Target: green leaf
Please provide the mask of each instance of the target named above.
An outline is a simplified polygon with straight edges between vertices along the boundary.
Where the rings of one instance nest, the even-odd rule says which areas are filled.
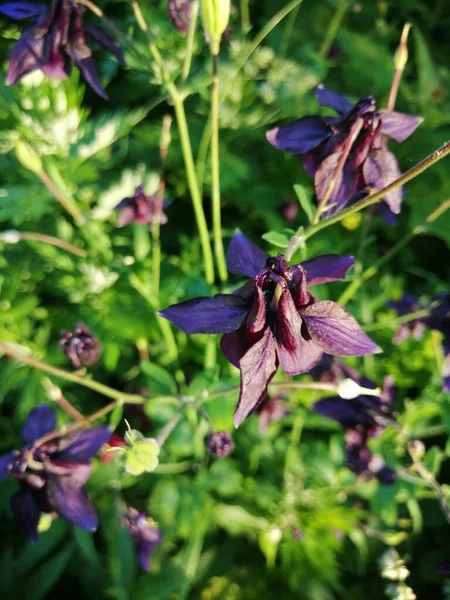
[[[176,381],[169,372],[160,366],[149,362],[141,362],[141,370],[146,375],[151,394],[153,395],[170,396],[176,395],[177,389]]]
[[[30,600],[38,600],[45,599],[50,591],[62,576],[68,565],[74,550],[74,545],[72,542],[57,551],[54,556],[33,572],[23,583],[23,590],[24,594],[20,597]]]
[[[300,204],[308,219],[309,223],[311,223],[315,212],[315,208],[312,201],[311,194],[304,186],[296,183],[293,187]]]
[[[279,247],[285,249],[289,246],[290,240],[292,236],[295,232],[290,229],[286,229],[281,231],[271,231],[266,233],[262,235],[262,239],[263,239],[271,244],[276,247]]]

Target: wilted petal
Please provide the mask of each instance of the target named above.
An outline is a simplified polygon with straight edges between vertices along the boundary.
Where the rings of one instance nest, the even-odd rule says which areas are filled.
[[[308,331],[314,341],[321,346],[323,350],[329,354],[340,356],[357,356],[376,353],[382,351],[362,330],[353,316],[335,302],[325,301],[315,303],[301,310],[300,314],[307,326]]]
[[[171,322],[187,334],[200,333],[210,334],[217,333],[228,333],[237,330],[245,319],[250,309],[248,301],[241,297],[236,295],[219,294],[211,298],[204,297],[191,300],[171,306],[157,313]]]
[[[50,506],[55,511],[61,516],[74,524],[93,532],[97,527],[98,523],[98,519],[94,508],[88,499],[84,490],[75,483],[70,476],[60,477],[50,476],[47,482],[46,489],[47,499]]]
[[[279,150],[290,152],[294,154],[303,154],[312,150],[332,134],[331,129],[327,126],[322,118],[318,116],[311,116],[300,119],[288,124],[272,129],[266,133],[266,137],[269,142]]]
[[[13,458],[13,453],[10,453],[0,456],[0,483],[7,475],[7,469],[11,462]]]
[[[401,173],[395,156],[385,148],[380,149],[371,149],[363,166],[363,176],[367,186],[375,190],[380,190],[400,177]],[[395,214],[399,214],[400,212],[403,193],[401,185],[385,195],[383,199],[388,205],[390,210]]]
[[[13,85],[24,76],[33,71],[42,67],[46,59],[43,55],[44,53],[44,38],[34,38],[23,33],[21,38],[15,44],[10,54],[8,71],[6,79],[6,85]]]
[[[401,143],[411,135],[420,124],[422,122],[422,118],[414,115],[410,115],[382,109],[378,111],[381,117],[381,133],[390,137],[396,141]]]
[[[54,409],[47,405],[43,404],[32,410],[28,416],[24,426],[22,429],[21,434],[25,442],[31,443],[55,429],[56,425],[56,415]]]
[[[234,424],[237,429],[245,418],[255,409],[267,391],[268,384],[277,371],[276,344],[271,330],[267,328],[259,340],[250,347],[240,361],[241,377],[241,384],[240,395],[237,407],[234,414]]]
[[[75,432],[66,436],[61,440],[58,451],[52,455],[52,459],[60,461],[67,461],[82,462],[87,461],[97,454],[100,449],[108,442],[111,435],[111,430],[107,427],[100,427],[96,428],[92,428]]]
[[[347,113],[353,109],[354,105],[343,96],[337,93],[331,91],[326,88],[323,85],[319,85],[316,90],[316,97],[318,102],[321,106],[325,106],[330,108],[341,114]]]
[[[286,288],[283,292],[278,303],[278,309],[274,329],[274,333],[277,344],[277,354],[281,367],[285,373],[294,375],[308,371],[316,364],[322,355],[324,350],[308,337],[306,338],[302,336],[302,321],[296,309],[290,293]]]
[[[37,538],[37,531],[40,515],[40,510],[38,504],[31,491],[24,487],[11,497],[10,504],[12,513],[15,519],[19,524],[26,536],[31,542],[35,542]]]
[[[250,277],[255,277],[263,268],[268,257],[254,244],[244,235],[239,231],[234,233],[227,252],[227,265],[228,269],[231,273],[243,275]]]
[[[121,47],[115,39],[111,36],[102,28],[93,24],[89,24],[85,29],[86,33],[95,41],[101,45],[114,56],[122,66],[125,66],[125,62],[123,52]]]
[[[46,6],[37,2],[15,1],[17,2],[8,2],[0,5],[0,12],[12,18],[17,20],[29,18],[38,16],[46,11]]]
[[[354,265],[354,257],[343,255],[331,255],[323,255],[303,262],[301,265],[306,271],[306,278],[308,286],[332,282],[338,281],[344,279],[348,270]]]

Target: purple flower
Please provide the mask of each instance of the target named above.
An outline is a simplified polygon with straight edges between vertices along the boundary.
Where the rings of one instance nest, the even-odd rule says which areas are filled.
[[[128,197],[122,200],[114,209],[120,212],[117,222],[118,226],[122,227],[131,223],[153,223],[158,219],[160,224],[167,224],[167,217],[163,211],[164,205],[157,196],[146,195],[142,185],[136,187],[133,197]]]
[[[400,143],[410,136],[420,123],[419,117],[382,109],[376,110],[375,99],[370,96],[362,99],[353,105],[344,97],[328,90],[322,85],[317,88],[316,96],[319,104],[330,108],[338,113],[339,117],[308,116],[266,132],[268,141],[278,149],[301,156],[306,170],[314,179],[316,194],[319,202],[325,195],[338,167],[343,166],[336,178],[332,191],[326,203],[326,209],[323,215],[327,217],[339,212],[342,208],[365,193],[381,189],[399,177],[401,173],[395,156],[388,150],[383,138],[387,136]],[[395,220],[395,215],[400,212],[402,197],[401,187],[390,192],[383,198],[382,215],[389,221]]]
[[[279,420],[291,414],[290,410],[284,399],[284,394],[272,397],[268,395],[261,402],[257,410],[258,413],[259,427],[261,433],[266,433],[271,423]]]
[[[208,441],[207,447],[210,453],[220,458],[224,458],[229,456],[233,452],[235,445],[233,440],[230,434],[226,432],[213,432]]]
[[[150,557],[153,549],[161,543],[162,536],[161,532],[156,526],[155,522],[143,513],[128,505],[124,507],[124,513],[122,517],[122,523],[128,530],[133,540],[137,552],[139,565],[144,572],[148,572],[150,567]]]
[[[191,0],[169,0],[169,12],[171,20],[174,26],[180,33],[184,34],[188,31],[190,23],[191,11]]]
[[[392,343],[397,344],[403,342],[411,335],[417,340],[422,339],[425,328],[423,322],[419,319],[414,319],[400,325],[393,338]],[[388,307],[396,311],[399,316],[404,316],[424,309],[424,306],[412,295],[407,293],[398,301],[389,301],[386,303]]]
[[[37,2],[15,1],[0,4],[0,12],[14,19],[31,19],[24,28],[21,37],[16,43],[11,53],[9,67],[6,81],[7,85],[13,85],[28,73],[40,69],[51,78],[64,79],[70,75],[72,64],[76,64],[86,81],[98,95],[107,99],[107,95],[100,84],[91,50],[85,40],[97,42],[116,57],[120,63],[124,64],[122,50],[115,40],[101,28],[95,25],[84,27],[83,20],[84,7],[73,0],[54,0],[50,6]]]
[[[41,511],[54,512],[74,524],[91,531],[96,529],[98,521],[96,513],[88,499],[83,486],[89,478],[91,471],[90,460],[108,440],[111,434],[107,427],[101,427],[76,431],[58,439],[56,438],[40,444],[39,439],[54,431],[56,424],[56,414],[48,405],[40,405],[30,413],[22,430],[22,436],[26,444],[22,451],[14,451],[0,457],[0,481],[7,476],[17,479],[21,487],[11,498],[11,508],[13,515],[30,541],[35,541]]]
[[[62,331],[59,343],[59,348],[70,360],[73,366],[78,369],[84,366],[88,366],[97,361],[101,353],[101,346],[98,340],[84,324],[78,322],[74,333],[67,331]]]
[[[396,477],[394,470],[386,466],[380,456],[373,455],[368,445],[368,440],[372,437],[376,437],[385,426],[395,422],[395,416],[390,406],[393,400],[393,386],[392,377],[386,377],[381,396],[370,395],[369,390],[376,390],[376,385],[371,380],[359,376],[357,372],[340,361],[325,356],[325,359],[315,367],[311,373],[317,376],[319,380],[337,383],[350,379],[368,391],[350,399],[339,396],[325,398],[317,402],[312,406],[314,411],[338,422],[345,430],[345,445],[347,457],[347,465],[356,474],[365,477],[376,476],[381,483],[389,484],[394,482]]]
[[[379,352],[379,348],[361,329],[352,315],[332,301],[319,301],[308,291],[307,286],[341,280],[355,261],[350,256],[324,255],[293,266],[286,265],[283,255],[268,257],[239,231],[232,238],[226,261],[230,272],[251,277],[249,281],[232,294],[219,294],[212,298],[204,297],[173,305],[159,313],[187,333],[222,333],[221,348],[228,360],[241,370],[241,389],[234,420],[236,428],[255,409],[266,394],[268,385],[280,365],[285,373],[294,375],[308,371],[316,364],[324,352],[341,356],[357,356]]]

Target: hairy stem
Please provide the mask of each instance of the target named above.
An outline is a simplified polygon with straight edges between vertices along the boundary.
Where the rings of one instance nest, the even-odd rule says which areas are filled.
[[[216,54],[212,54],[212,78],[211,101],[211,124],[212,128],[211,137],[211,160],[212,182],[212,207],[213,223],[214,247],[219,276],[221,280],[225,282],[228,277],[225,257],[222,237],[221,214],[220,181],[219,133],[219,88],[218,65],[218,58]]]
[[[405,184],[417,176],[445,157],[450,153],[450,141],[448,141],[396,180],[370,196],[333,216],[323,220],[309,227],[305,233],[305,240],[311,237],[319,231],[329,226],[339,222],[347,217],[375,204],[380,203],[387,193]]]

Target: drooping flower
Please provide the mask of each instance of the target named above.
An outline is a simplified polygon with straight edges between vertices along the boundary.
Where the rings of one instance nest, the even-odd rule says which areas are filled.
[[[329,191],[330,182],[335,178],[334,184],[325,206],[322,216],[328,217],[338,212],[347,205],[370,191],[374,192],[381,189],[399,177],[401,173],[395,155],[387,149],[384,136],[391,138],[398,142],[402,142],[411,135],[420,123],[420,117],[382,109],[377,110],[374,98],[370,96],[363,98],[354,105],[341,95],[330,91],[321,85],[317,89],[316,93],[319,104],[330,108],[338,113],[339,117],[308,116],[266,132],[268,141],[277,148],[302,157],[304,166],[309,175],[314,178],[317,198],[319,202]],[[402,188],[397,188],[385,195],[381,208],[383,217],[390,222],[395,222],[395,215],[399,214],[402,200]]]
[[[164,205],[157,196],[145,194],[143,186],[139,185],[136,189],[133,196],[123,199],[114,209],[120,212],[117,222],[118,226],[122,227],[131,223],[153,223],[157,218],[160,224],[167,224],[167,217],[163,211]]]
[[[442,368],[443,387],[445,391],[450,392],[450,294],[442,293],[432,297],[429,307],[429,312],[428,316],[421,317],[401,324],[394,336],[393,342],[398,343],[404,341],[411,333],[417,341],[422,338],[425,326],[442,333],[443,337],[442,345],[444,356],[444,360]],[[418,301],[415,297],[406,293],[400,301],[388,301],[388,306],[396,311],[401,316],[416,312],[426,308],[426,306]]]
[[[98,521],[95,510],[87,497],[84,486],[91,473],[90,461],[108,440],[111,434],[107,426],[76,431],[40,444],[39,439],[53,431],[56,425],[56,416],[54,410],[46,405],[40,405],[29,414],[21,433],[26,446],[20,451],[13,451],[0,457],[0,481],[9,475],[20,483],[20,489],[11,498],[11,507],[13,515],[30,541],[36,541],[40,512],[54,512],[74,524],[91,531],[96,529]]]
[[[314,411],[338,422],[345,430],[345,445],[347,456],[347,465],[355,474],[365,477],[375,476],[382,483],[387,484],[394,483],[396,476],[395,471],[384,464],[381,456],[373,455],[368,445],[369,438],[378,436],[384,427],[395,422],[395,416],[392,411],[391,404],[393,400],[393,382],[390,376],[386,377],[382,392],[377,395],[375,383],[368,379],[362,377],[353,369],[344,363],[325,355],[323,360],[312,370],[312,374],[320,380],[340,384],[342,396],[334,396],[325,398],[316,402],[312,407]],[[356,383],[361,389],[354,394],[344,394],[351,386],[347,383]]]
[[[97,361],[101,353],[101,345],[97,338],[93,336],[92,332],[82,323],[78,323],[73,333],[69,331],[62,331],[59,343],[59,348],[69,359],[74,367],[78,369],[84,366],[88,366]]]
[[[136,550],[140,567],[144,572],[148,572],[150,567],[150,559],[153,549],[161,543],[162,535],[155,522],[145,514],[128,505],[124,507],[124,512],[122,516],[122,523],[128,530],[133,540]]]
[[[174,26],[180,33],[184,34],[188,31],[190,22],[191,14],[191,0],[169,0],[169,12],[171,20]]]
[[[208,441],[207,447],[210,453],[220,458],[224,458],[228,456],[233,452],[235,445],[233,440],[230,434],[226,432],[223,431],[219,432],[213,432],[210,437]]]
[[[9,67],[6,81],[7,85],[13,85],[27,74],[39,69],[51,78],[64,79],[70,75],[73,62],[79,68],[85,80],[97,94],[106,99],[107,95],[100,84],[92,53],[87,41],[97,42],[117,58],[120,63],[124,64],[123,52],[117,42],[105,31],[97,25],[84,26],[83,19],[84,7],[73,0],[54,0],[49,7],[39,2],[17,0],[0,4],[0,12],[14,19],[30,19],[29,23],[24,27],[21,37],[16,43],[11,53]]]
[[[353,263],[353,258],[348,256],[325,255],[289,267],[281,254],[275,257],[267,256],[238,231],[233,237],[227,255],[228,268],[230,272],[251,277],[249,281],[233,293],[199,298],[171,306],[159,313],[187,333],[222,333],[221,348],[228,360],[241,370],[240,398],[235,413],[234,423],[237,427],[258,405],[265,396],[268,385],[280,365],[285,373],[294,375],[308,371],[316,364],[324,352],[341,356],[357,356],[379,352],[379,348],[361,329],[352,315],[334,302],[317,300],[308,290],[308,286],[341,280]]]

